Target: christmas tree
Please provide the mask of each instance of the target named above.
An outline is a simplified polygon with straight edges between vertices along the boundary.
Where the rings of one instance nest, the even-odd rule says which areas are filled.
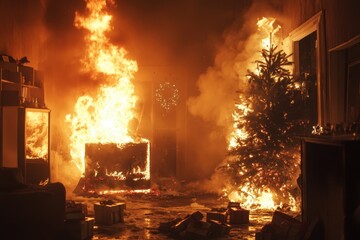
[[[221,167],[231,179],[231,186],[244,198],[256,198],[265,190],[271,192],[275,203],[289,202],[290,192],[295,188],[294,183],[295,174],[299,172],[299,144],[293,135],[300,134],[304,129],[304,116],[301,116],[300,106],[301,100],[301,94],[291,73],[288,68],[292,64],[289,60],[289,56],[282,50],[278,50],[277,46],[271,45],[266,49],[261,49],[261,59],[256,61],[257,67],[255,71],[248,70],[248,88],[242,91],[238,91],[239,97],[233,116],[235,129],[229,149],[229,156],[225,165]]]

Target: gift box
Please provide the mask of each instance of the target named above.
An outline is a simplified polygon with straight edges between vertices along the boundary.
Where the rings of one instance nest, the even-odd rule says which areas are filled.
[[[210,225],[211,223],[212,235],[215,237],[221,237],[225,235],[228,235],[231,229],[231,226],[226,223],[223,223],[219,221],[215,220],[209,220]]]
[[[200,221],[193,221],[188,224],[185,234],[187,240],[188,239],[209,239],[209,238],[211,234],[211,224],[206,222]]]
[[[249,223],[249,210],[247,210],[240,208],[231,207],[229,210],[229,220],[230,224],[242,224]]]
[[[87,217],[83,220],[79,220],[77,221],[73,220],[69,221],[65,221],[66,237],[67,240],[83,240],[88,239],[93,237],[94,218]]]
[[[67,200],[66,203],[65,211],[66,213],[75,212],[83,212],[86,217],[88,212],[87,209],[87,205],[83,203],[79,203],[71,200]]]
[[[124,210],[126,207],[125,203],[95,203],[94,205],[95,221],[97,225],[111,225],[117,223],[124,222]]]
[[[227,219],[227,213],[225,212],[220,212],[210,211],[212,212],[207,212],[206,215],[206,221],[209,222],[210,220],[214,220],[218,221],[222,223],[226,223]]]
[[[230,211],[230,208],[236,208],[240,209],[241,207],[241,206],[240,202],[230,202],[232,201],[228,202],[228,208]]]
[[[67,202],[66,200],[65,213],[65,220],[84,220],[87,215],[88,211],[87,210],[87,205],[82,203],[79,203],[69,200]]]

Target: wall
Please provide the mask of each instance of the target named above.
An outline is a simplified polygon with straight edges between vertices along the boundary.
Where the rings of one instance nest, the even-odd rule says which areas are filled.
[[[26,56],[30,62],[28,65],[38,69],[39,62],[41,58],[41,45],[45,37],[43,30],[42,23],[43,15],[45,7],[43,1],[39,0],[36,1],[32,0],[15,0],[11,1],[5,0],[0,0],[0,27],[1,31],[0,44],[0,54],[7,54],[13,56],[16,60]]]
[[[328,51],[360,35],[360,28],[358,24],[360,21],[360,14],[357,13],[360,6],[360,2],[353,0],[347,0],[343,1],[337,0],[295,0],[293,1],[283,1],[283,8],[284,18],[290,20],[285,22],[283,30],[285,36],[294,29],[299,26],[312,16],[322,10],[324,15],[325,35],[325,46],[326,62],[324,63],[326,70],[326,82],[324,83],[326,96],[325,97],[325,104],[324,108],[325,116],[324,122],[336,123],[345,122],[345,109],[346,65],[346,52],[342,51]]]

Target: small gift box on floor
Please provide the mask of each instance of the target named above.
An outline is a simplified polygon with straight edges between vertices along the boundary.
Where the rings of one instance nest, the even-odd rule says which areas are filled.
[[[230,224],[236,224],[234,225],[241,224],[245,224],[249,223],[249,210],[247,210],[240,208],[231,207],[229,210],[229,220]]]
[[[115,203],[112,201],[102,201],[102,202],[94,204],[95,222],[98,225],[111,225],[117,223],[124,222],[124,210],[126,207],[125,203]]]
[[[71,200],[67,200],[66,202],[65,213],[65,220],[84,220],[88,213],[87,210],[87,205],[85,204],[76,202]]]
[[[214,220],[218,221],[222,223],[226,223],[227,219],[227,214],[228,213],[224,212],[211,211],[206,213],[206,221],[209,222],[210,220]]]
[[[94,218],[87,217],[83,220],[77,220],[65,221],[66,237],[67,240],[83,240],[92,238],[93,236]]]

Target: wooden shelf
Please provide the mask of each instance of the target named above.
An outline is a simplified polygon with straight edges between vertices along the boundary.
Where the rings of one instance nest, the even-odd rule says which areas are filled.
[[[21,106],[41,108],[45,108],[44,95],[43,81],[41,72],[36,70],[31,67],[25,66],[18,66],[14,63],[0,62],[0,75],[1,83],[0,87],[1,95],[1,106]]]

